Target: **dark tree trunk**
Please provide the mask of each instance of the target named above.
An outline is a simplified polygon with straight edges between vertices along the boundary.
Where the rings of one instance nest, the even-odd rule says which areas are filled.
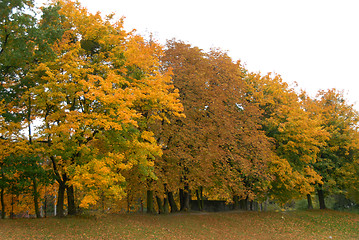
[[[203,210],[202,203],[201,205],[202,200],[200,195],[199,190],[196,190],[196,194],[197,200],[198,208],[201,212]]]
[[[308,194],[307,195],[308,209],[313,209],[313,205],[311,196],[312,195]]]
[[[44,203],[44,218],[47,218],[47,195],[46,188],[45,186],[45,190]]]
[[[68,186],[66,187],[67,191],[68,207],[68,215],[76,215],[77,211],[76,210],[75,200],[74,191],[74,187],[72,186]]]
[[[14,217],[14,196],[12,193],[11,198],[11,205],[10,218],[13,219]]]
[[[39,196],[37,189],[37,182],[35,177],[32,178],[33,186],[33,197],[34,201],[35,213],[37,218],[41,218],[40,211],[39,212],[38,198],[38,194]]]
[[[29,143],[32,144],[32,139],[31,124],[31,95],[29,95],[28,100],[28,114],[27,118],[28,122],[28,131]]]
[[[325,198],[323,190],[321,189],[321,185],[320,188],[317,189],[317,192],[319,201],[319,205],[320,209],[326,209],[325,202]]]
[[[5,219],[5,214],[6,216],[5,209],[4,194],[4,188],[1,188],[1,218],[4,219]]]
[[[147,190],[147,213],[154,213],[154,209],[153,196],[153,190]]]
[[[57,203],[57,211],[56,216],[59,217],[64,217],[64,196],[66,188],[66,186],[64,182],[59,182],[58,196]]]
[[[175,201],[173,196],[173,192],[168,192],[167,194],[170,207],[171,207],[171,213],[173,213],[178,212],[178,208]]]
[[[159,214],[163,214],[164,213],[164,209],[161,198],[156,195],[156,199],[158,207],[158,212]]]
[[[248,209],[248,197],[245,198],[247,199],[243,199],[239,201],[240,205],[240,209],[243,210],[247,211]]]
[[[127,204],[127,213],[130,213],[131,206],[130,201],[130,196],[128,192],[127,194],[127,198],[126,196]]]
[[[201,202],[200,200],[201,206],[202,211],[204,209],[204,205],[203,192],[203,188],[201,185],[200,190],[200,196]]]
[[[180,207],[180,211],[183,211],[184,205],[184,190],[183,189],[179,189],[179,193]]]
[[[165,214],[169,213],[169,204],[168,197],[164,197],[163,209]]]
[[[204,206],[203,205],[203,187],[199,187],[199,190],[196,190],[196,194],[198,206],[200,211],[203,211]]]
[[[239,196],[238,195],[234,195],[233,198],[233,210],[238,210],[239,208]]]
[[[183,193],[183,207],[181,211],[190,211],[190,202],[191,196],[190,192],[189,187],[188,185],[185,185]]]
[[[250,203],[250,211],[253,211],[253,200],[251,200]]]

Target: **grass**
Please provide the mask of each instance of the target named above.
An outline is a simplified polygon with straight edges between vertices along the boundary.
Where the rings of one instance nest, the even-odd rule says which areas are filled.
[[[92,217],[88,218],[80,217],[36,219],[13,219],[0,220],[0,239],[344,239],[359,239],[359,214],[328,210],[322,211],[315,210],[311,211],[275,212],[233,212],[211,213],[194,213],[159,215],[126,214],[120,215],[108,215],[100,217]]]

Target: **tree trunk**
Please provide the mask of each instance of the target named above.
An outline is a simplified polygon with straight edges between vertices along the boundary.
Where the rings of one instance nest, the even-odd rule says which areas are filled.
[[[268,199],[266,199],[264,203],[263,210],[265,213],[267,211],[268,203]]]
[[[4,219],[5,219],[5,214],[6,216],[5,209],[4,194],[4,188],[1,188],[1,218]]]
[[[127,201],[127,213],[130,213],[131,206],[130,201],[130,195],[128,191],[126,199]]]
[[[255,210],[253,208],[253,200],[251,200],[250,203],[250,211],[251,211]]]
[[[201,201],[200,199],[201,206],[202,211],[204,209],[204,205],[203,192],[203,188],[201,185],[199,191],[200,189],[200,197]]]
[[[311,196],[312,195],[308,194],[307,195],[308,209],[313,209],[313,205]]]
[[[164,197],[163,209],[165,214],[169,213],[169,204],[168,197]]]
[[[68,186],[66,187],[67,191],[68,207],[68,215],[76,215],[77,211],[76,210],[75,200],[74,191],[74,187],[72,186]]]
[[[41,218],[40,211],[39,212],[38,198],[38,194],[39,196],[37,189],[37,182],[35,177],[32,178],[33,186],[33,197],[34,201],[35,213],[37,218]]]
[[[196,190],[196,194],[198,207],[199,211],[203,211],[203,207],[201,203],[202,203],[202,201],[199,191],[200,190]]]
[[[189,187],[188,185],[185,185],[183,192],[183,209],[182,207],[181,211],[190,211],[190,202],[191,196],[190,192]]]
[[[173,196],[173,192],[168,192],[167,194],[170,207],[171,207],[171,213],[173,213],[178,212],[178,208],[175,201]]]
[[[45,186],[45,190],[44,203],[44,218],[47,218],[47,195],[46,188]]]
[[[238,210],[239,208],[239,196],[238,195],[234,195],[233,198],[233,210]]]
[[[11,198],[11,205],[10,218],[13,219],[14,217],[14,196],[12,193]]]
[[[164,212],[164,207],[163,207],[161,198],[156,195],[156,199],[158,207],[158,212],[159,214],[163,214]]]
[[[147,213],[154,213],[154,209],[153,196],[153,190],[147,190]]]
[[[243,199],[239,201],[240,205],[240,209],[243,210],[247,211],[248,209],[248,197],[247,195],[246,199]]]
[[[180,207],[180,211],[183,211],[184,207],[184,190],[183,189],[179,189],[179,193]]]
[[[319,201],[319,205],[320,209],[326,209],[325,203],[325,199],[323,190],[321,189],[321,185],[320,188],[317,189],[317,192]]]
[[[56,216],[59,217],[64,217],[64,197],[66,186],[64,182],[59,182],[58,196],[57,203],[57,209]]]
[[[27,117],[28,125],[28,133],[29,143],[32,144],[32,139],[31,124],[31,96],[29,93],[28,102],[28,113]]]

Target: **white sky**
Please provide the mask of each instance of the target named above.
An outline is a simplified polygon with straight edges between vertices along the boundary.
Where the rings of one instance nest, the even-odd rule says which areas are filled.
[[[286,82],[290,83],[297,82],[299,86],[313,95],[320,89],[336,88],[345,91],[350,102],[357,102],[356,107],[359,111],[359,78],[358,74],[359,66],[359,1],[355,0],[227,0],[218,1],[208,0],[183,0],[179,1],[163,0],[79,0],[91,12],[99,11],[106,14],[113,12],[119,17],[125,16],[125,29],[129,31],[135,28],[141,36],[153,33],[155,38],[161,43],[165,43],[166,39],[177,38],[207,51],[212,47],[218,47],[227,51],[234,60],[240,59],[250,71],[266,73],[275,72],[281,75]],[[39,3],[46,0],[35,0]]]

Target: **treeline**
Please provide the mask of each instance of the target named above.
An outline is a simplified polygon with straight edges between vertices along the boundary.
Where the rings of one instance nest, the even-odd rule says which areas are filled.
[[[38,14],[31,0],[3,0],[0,4],[1,21],[0,30],[0,114],[0,168],[1,208],[2,218],[27,211],[41,218],[40,208],[46,212],[49,202],[56,202],[56,216],[73,215],[84,209],[107,211],[133,210],[140,206],[150,213],[157,211],[162,213],[190,210],[190,199],[198,199],[200,210],[204,199],[225,200],[237,208],[250,202],[264,202],[268,199],[282,203],[307,197],[310,209],[313,194],[317,193],[321,209],[325,207],[325,196],[329,194],[341,194],[355,202],[359,202],[359,151],[358,113],[345,99],[342,92],[333,89],[319,92],[313,99],[304,92],[297,92],[275,74],[262,75],[250,72],[239,61],[235,62],[221,49],[207,52],[180,41],[170,39],[164,47],[151,39],[147,40],[133,32],[124,32],[122,19],[116,20],[113,15],[104,18],[99,14],[91,14],[77,3],[66,0],[48,3]]]

